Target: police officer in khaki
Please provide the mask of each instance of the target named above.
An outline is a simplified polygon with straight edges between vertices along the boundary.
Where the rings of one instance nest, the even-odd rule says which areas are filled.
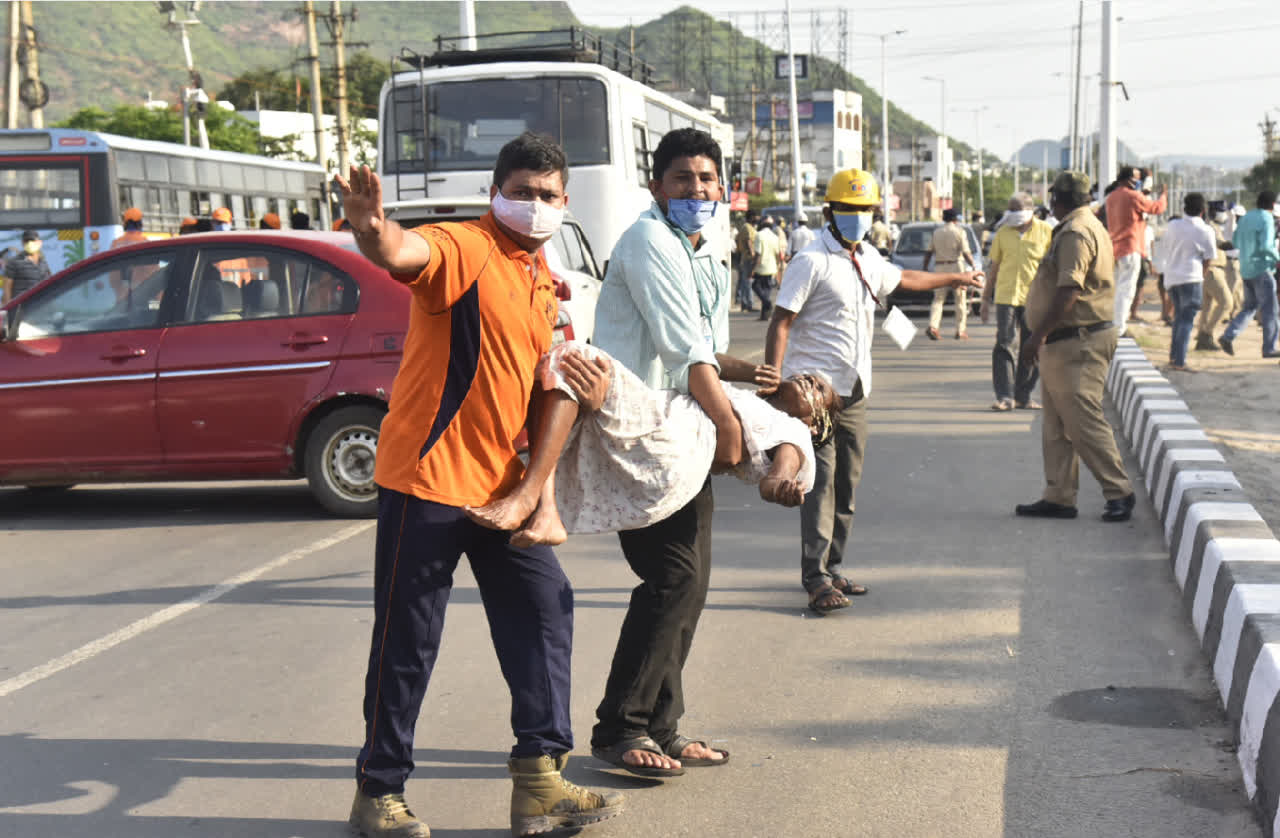
[[[1100,483],[1106,501],[1102,521],[1123,522],[1130,518],[1136,499],[1102,406],[1105,378],[1119,339],[1113,321],[1115,292],[1113,248],[1109,234],[1090,209],[1090,178],[1080,172],[1063,172],[1051,186],[1051,210],[1060,220],[1029,290],[1025,313],[1033,331],[1021,349],[1023,363],[1034,363],[1038,354],[1043,404],[1042,447],[1046,484],[1041,500],[1015,507],[1018,516],[1050,518],[1075,518],[1080,458]]]

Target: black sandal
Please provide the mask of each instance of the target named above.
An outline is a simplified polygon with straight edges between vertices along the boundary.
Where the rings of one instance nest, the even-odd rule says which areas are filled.
[[[623,757],[626,752],[635,750],[648,752],[668,757],[654,740],[647,736],[638,736],[620,740],[607,747],[592,747],[591,753],[595,758],[636,775],[644,777],[670,777],[684,775],[684,768],[664,768],[634,765],[626,762]]]
[[[810,593],[808,608],[815,613],[821,616],[850,606],[850,602],[843,593],[828,583]],[[822,601],[827,601],[827,605],[821,605]]]
[[[712,767],[727,764],[730,755],[728,750],[716,748],[711,748],[707,740],[695,739],[681,735],[676,735],[666,747],[666,755],[681,762],[683,767]],[[692,744],[699,744],[709,750],[724,755],[718,759],[703,757],[685,757],[681,755],[686,747]]]
[[[854,583],[844,577],[836,575],[832,579],[831,585],[834,589],[847,596],[860,596],[865,595],[869,592],[868,588],[862,585]]]

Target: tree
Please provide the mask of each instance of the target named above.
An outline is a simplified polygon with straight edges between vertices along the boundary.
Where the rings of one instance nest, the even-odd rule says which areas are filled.
[[[232,102],[238,110],[255,110],[259,106],[264,110],[310,111],[310,80],[307,74],[293,74],[277,69],[259,67],[242,73],[222,88],[217,98]],[[389,66],[366,51],[351,55],[347,60],[347,88],[349,113],[356,118],[377,117],[380,90],[390,74]],[[336,76],[331,70],[326,70],[321,76],[321,94],[325,112],[331,113],[336,92]]]
[[[1262,191],[1280,191],[1280,157],[1272,157],[1252,167],[1242,180],[1243,185],[1246,190],[1255,194]]]

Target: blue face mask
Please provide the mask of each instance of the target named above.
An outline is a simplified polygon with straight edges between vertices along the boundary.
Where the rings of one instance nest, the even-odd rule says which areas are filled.
[[[677,227],[688,235],[694,235],[699,233],[715,215],[719,202],[695,199],[668,199],[667,218]]]
[[[833,211],[832,215],[835,227],[846,243],[855,244],[863,239],[869,231],[872,225],[872,212],[837,212]]]

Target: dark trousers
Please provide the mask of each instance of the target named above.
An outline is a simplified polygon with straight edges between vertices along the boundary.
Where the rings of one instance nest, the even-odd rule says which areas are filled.
[[[828,443],[815,449],[815,480],[813,488],[805,497],[801,510],[801,560],[802,584],[807,592],[813,592],[840,575],[847,541],[852,528],[856,503],[856,489],[859,484],[865,456],[868,429],[866,400],[860,379],[851,394],[845,397],[842,409],[833,413],[834,435]]]
[[[761,313],[761,319],[767,318],[773,309],[772,292],[775,285],[774,276],[769,274],[753,274],[752,289],[760,299]]]
[[[1021,349],[1030,336],[1030,329],[1026,320],[1024,307],[1001,304],[996,304],[997,334],[992,356],[993,385],[997,399],[1012,399],[1021,404],[1027,403],[1031,398],[1039,377],[1038,363],[1034,361],[1025,365],[1020,359]]]
[[[372,795],[400,792],[413,768],[412,751],[416,723],[438,651],[455,568],[463,552],[467,555],[480,592],[500,666],[511,693],[511,722],[516,741],[512,757],[558,755],[573,749],[569,707],[573,604],[573,591],[551,548],[543,546],[520,549],[509,546],[509,533],[486,529],[470,521],[460,508],[433,503],[383,488],[380,492],[375,561],[374,620],[364,699],[366,738],[357,760],[356,777],[362,791]]]
[[[642,581],[633,591],[613,660],[592,738],[593,747],[607,747],[623,739],[648,734],[664,748],[678,732],[678,722],[683,714],[682,672],[707,595],[711,562],[712,490],[709,478],[700,492],[687,505],[667,519],[641,529],[619,532],[619,541],[628,564]]]

